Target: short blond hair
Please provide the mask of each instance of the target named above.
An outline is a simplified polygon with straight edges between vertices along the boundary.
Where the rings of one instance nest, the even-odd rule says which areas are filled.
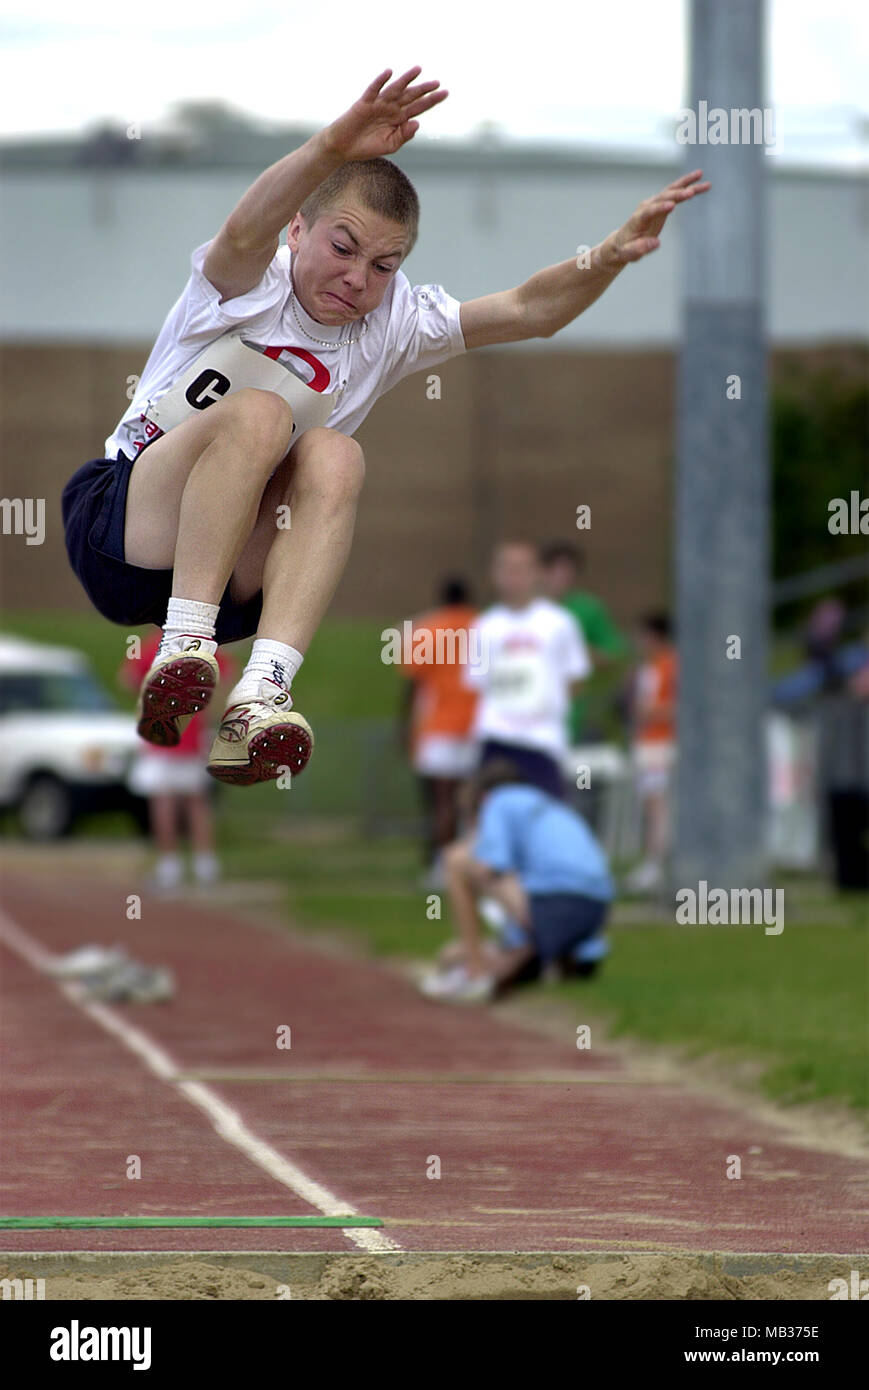
[[[347,162],[334,171],[306,198],[299,210],[309,228],[325,213],[334,209],[344,195],[354,194],[367,209],[402,226],[406,232],[407,244],[404,256],[409,254],[417,240],[420,210],[417,192],[407,176],[390,160],[382,157],[368,160]]]

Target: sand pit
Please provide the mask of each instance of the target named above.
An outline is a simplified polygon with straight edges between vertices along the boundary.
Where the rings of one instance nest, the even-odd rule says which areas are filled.
[[[609,1301],[747,1301],[829,1300],[828,1282],[866,1264],[865,1256],[723,1256],[670,1253],[569,1255],[436,1254],[388,1256],[348,1255],[265,1255],[250,1252],[232,1256],[82,1256],[85,1267],[77,1268],[75,1255],[16,1257],[2,1261],[0,1278],[45,1278],[45,1301],[272,1301],[283,1299],[318,1301],[425,1301],[576,1300],[580,1297]]]

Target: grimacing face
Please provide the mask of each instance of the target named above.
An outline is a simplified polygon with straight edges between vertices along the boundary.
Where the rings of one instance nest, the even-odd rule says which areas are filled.
[[[335,208],[325,210],[310,227],[299,212],[288,227],[287,242],[293,252],[293,277],[296,294],[306,312],[318,322],[328,326],[339,326],[360,319],[379,306],[405,254],[407,232],[401,225],[367,209],[349,193]]]

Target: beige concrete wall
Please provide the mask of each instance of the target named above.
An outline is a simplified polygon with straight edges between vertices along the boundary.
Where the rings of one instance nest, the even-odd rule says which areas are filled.
[[[368,462],[353,554],[331,610],[338,615],[402,618],[429,604],[437,578],[452,572],[469,574],[483,597],[487,555],[498,536],[520,533],[536,540],[565,536],[581,540],[589,557],[589,581],[623,619],[666,600],[669,578],[675,357],[668,351],[595,353],[496,350],[453,361],[440,368],[441,400],[428,400],[425,373],[408,379],[380,402],[358,434]],[[142,370],[148,345],[115,348],[9,345],[0,350],[0,454],[3,497],[46,498],[45,544],[28,546],[21,535],[0,537],[0,588],[4,608],[88,608],[88,602],[67,566],[58,501],[65,479],[85,460],[103,455],[104,441],[123,411],[127,377]],[[774,369],[795,358],[844,370],[860,350],[775,354]],[[591,506],[591,531],[575,530],[576,507]]]

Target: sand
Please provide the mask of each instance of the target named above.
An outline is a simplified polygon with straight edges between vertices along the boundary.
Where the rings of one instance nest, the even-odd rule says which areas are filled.
[[[64,1259],[65,1268],[53,1274],[47,1265],[15,1264],[9,1257],[0,1268],[0,1278],[45,1276],[45,1301],[271,1301],[283,1299],[310,1301],[551,1300],[664,1301],[829,1300],[828,1282],[862,1265],[847,1255],[814,1257],[802,1264],[799,1257],[755,1256],[757,1273],[727,1272],[726,1263],[751,1268],[751,1257],[721,1257],[654,1253],[615,1255],[498,1255],[490,1254],[371,1256],[365,1255],[267,1256],[266,1267],[282,1260],[286,1282],[255,1268],[257,1255],[238,1256],[228,1265],[219,1257],[155,1258],[132,1269],[112,1269],[108,1259],[101,1268],[75,1272],[73,1255]]]

